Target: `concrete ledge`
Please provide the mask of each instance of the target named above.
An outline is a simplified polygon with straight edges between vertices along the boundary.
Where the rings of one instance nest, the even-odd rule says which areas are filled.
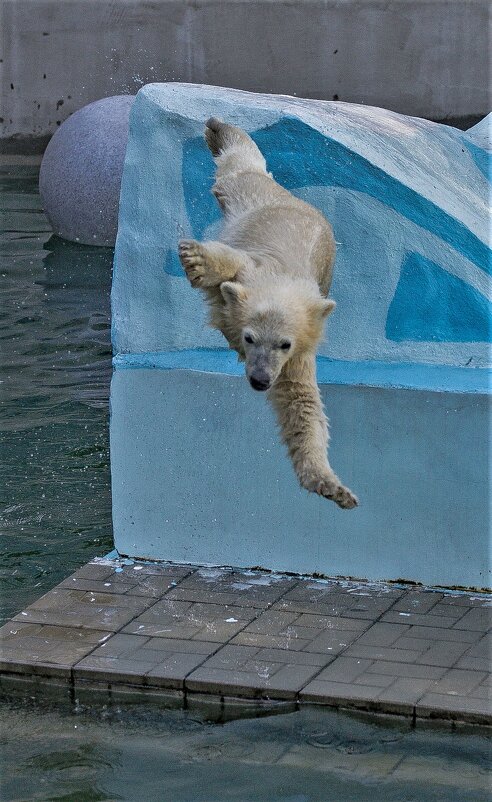
[[[165,707],[191,706],[213,717],[290,711],[304,703],[429,719],[491,724],[490,666],[485,666],[492,615],[489,597],[396,585],[317,579],[227,568],[211,569],[106,558],[89,563],[1,628],[2,660],[0,667],[0,687],[3,697],[33,696],[75,705],[150,704]]]
[[[492,385],[492,368],[473,368],[445,365],[434,365],[369,361],[348,361],[317,357],[317,377],[319,384],[345,385],[403,389],[428,390],[435,392],[447,392],[488,394]],[[244,376],[244,366],[238,363],[237,356],[233,353],[216,349],[185,349],[172,352],[119,354],[113,358],[113,365],[116,370],[134,369],[185,370],[234,376]]]

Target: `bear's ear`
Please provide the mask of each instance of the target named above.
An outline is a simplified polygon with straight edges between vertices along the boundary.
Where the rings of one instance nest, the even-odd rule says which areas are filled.
[[[326,318],[336,307],[336,303],[331,299],[320,299],[320,301],[316,303],[315,308],[315,312],[322,320]]]
[[[246,299],[247,293],[244,287],[239,282],[233,282],[227,281],[220,284],[220,289],[225,302],[229,305],[240,303]]]

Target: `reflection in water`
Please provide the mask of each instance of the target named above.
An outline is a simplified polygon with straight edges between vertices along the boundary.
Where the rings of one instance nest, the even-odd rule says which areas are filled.
[[[17,167],[0,170],[2,199],[5,212],[0,243],[2,266],[0,341],[2,357],[0,393],[2,516],[3,547],[0,568],[3,619],[10,617],[96,554],[104,553],[112,547],[110,505],[107,417],[111,359],[109,309],[112,250],[72,245],[52,236],[37,193],[37,170]]]
[[[414,730],[409,722],[389,717],[383,722],[309,707],[291,714],[230,722],[223,726],[213,726],[188,713],[161,710],[157,714],[140,708],[130,712],[116,709],[101,716],[85,712],[70,716],[44,710],[14,709],[3,711],[9,718],[10,742],[4,750],[5,767],[3,772],[4,798],[14,802],[30,800],[63,800],[74,802],[126,800],[130,802],[293,802],[485,802],[490,787],[486,769],[490,752],[487,739],[477,734],[450,733],[433,728]]]

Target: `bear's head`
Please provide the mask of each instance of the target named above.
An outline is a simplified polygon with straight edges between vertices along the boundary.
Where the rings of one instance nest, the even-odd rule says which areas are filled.
[[[229,332],[234,332],[233,345],[245,362],[246,375],[252,387],[259,391],[266,391],[273,385],[288,361],[295,357],[315,352],[323,333],[323,327],[326,317],[336,306],[335,301],[320,297],[316,285],[298,280],[284,283],[280,288],[277,284],[268,287],[263,283],[256,289],[234,282],[223,282],[220,287],[225,304],[224,312]]]

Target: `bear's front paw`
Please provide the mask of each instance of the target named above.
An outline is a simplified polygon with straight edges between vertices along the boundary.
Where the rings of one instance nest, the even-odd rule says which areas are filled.
[[[314,492],[330,500],[334,501],[337,505],[343,509],[351,509],[358,506],[358,499],[350,490],[342,485],[331,480],[322,479],[318,484]]]
[[[206,264],[205,255],[201,244],[194,240],[180,240],[178,247],[179,257],[188,279],[193,287],[201,287],[206,286],[205,274],[206,272]]]
[[[332,472],[327,473],[323,472],[309,471],[307,475],[299,475],[301,485],[311,492],[333,501],[339,506],[344,509],[351,509],[358,506],[358,499],[350,490],[342,485],[336,475]]]

